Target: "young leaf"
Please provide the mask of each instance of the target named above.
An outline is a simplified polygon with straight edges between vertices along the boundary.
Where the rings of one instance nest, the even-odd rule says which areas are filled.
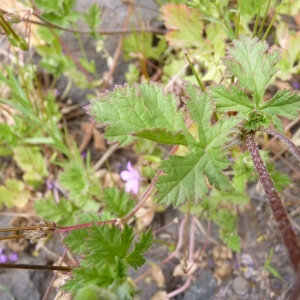
[[[120,218],[124,216],[129,212],[131,211],[135,204],[134,200],[130,199],[129,194],[124,191],[118,191],[118,189],[114,188],[107,188],[103,190],[104,194],[103,199],[106,204],[105,211],[113,213],[116,217]]]
[[[83,164],[75,161],[70,161],[69,163],[64,166],[64,171],[60,173],[59,174],[59,181],[61,185],[64,189],[68,190],[70,198],[76,198],[80,195],[85,195],[88,193],[89,185],[88,175],[86,170],[85,169]]]
[[[50,1],[46,0],[35,0],[35,4],[37,7],[38,8],[48,12],[56,12],[60,10],[63,2],[65,1],[61,0],[54,0]]]
[[[145,260],[142,254],[149,249],[151,245],[153,240],[153,236],[151,230],[149,229],[146,233],[141,235],[141,239],[140,242],[135,242],[133,251],[128,255],[126,256],[125,261],[126,263],[135,269],[136,269],[141,266],[145,263]]]
[[[71,203],[71,202],[61,197],[60,202],[56,203],[55,203],[53,199],[49,199],[37,201],[35,203],[35,208],[37,212],[38,215],[42,218],[53,221],[65,226],[74,224],[76,220],[76,214],[80,210]]]
[[[17,143],[18,139],[18,137],[14,132],[14,126],[8,125],[9,124],[0,123],[0,139],[1,143],[9,144],[7,145],[12,146],[13,146]]]
[[[125,224],[123,232],[115,226],[110,227],[106,226],[93,226],[93,230],[91,231],[89,240],[90,246],[92,251],[86,253],[86,258],[89,263],[95,263],[99,262],[99,257],[100,257],[109,264],[113,264],[116,258],[124,259],[126,256],[134,237],[133,229]]]
[[[244,89],[248,90],[252,92],[255,106],[258,107],[263,98],[267,83],[276,72],[278,70],[274,67],[279,60],[279,52],[277,51],[267,54],[268,47],[266,41],[260,41],[256,38],[253,39],[245,35],[241,35],[238,39],[233,41],[233,47],[227,48],[227,56],[223,59],[223,63],[227,66],[227,71],[228,75],[237,77],[239,86]]]
[[[85,267],[74,268],[72,272],[72,279],[66,281],[66,282],[61,288],[61,289],[71,293],[77,291],[83,287],[87,286],[91,284],[101,287],[105,287],[108,288],[116,279],[116,274],[114,270],[113,266],[104,264],[101,266],[93,266],[89,268]]]
[[[29,191],[26,190],[23,182],[15,179],[7,179],[5,182],[5,186],[0,186],[0,204],[5,203],[9,208],[14,206],[22,208],[26,205],[29,199],[30,195]]]
[[[184,4],[167,4],[162,7],[162,16],[164,23],[166,27],[169,31],[166,35],[167,40],[172,46],[181,47],[199,47],[203,48],[204,42],[202,37],[203,23],[201,20],[202,15],[195,9],[190,9]]]
[[[88,248],[86,244],[86,239],[89,238],[89,234],[87,229],[77,229],[79,230],[75,230],[64,239],[64,241],[63,241],[67,248],[69,248],[72,253],[79,254],[84,254],[86,250],[87,252],[88,250]]]
[[[83,14],[84,20],[89,27],[94,32],[101,23],[101,17],[100,19],[101,14],[101,10],[99,6],[95,3],[94,2],[89,8],[88,12]]]
[[[144,32],[137,34],[134,31],[132,35],[127,36],[124,40],[122,49],[124,53],[124,58],[128,60],[133,58],[137,58],[143,57],[144,59],[149,58],[160,61],[161,57],[167,46],[165,39],[158,36],[159,40],[154,47],[154,35],[148,32]]]
[[[81,161],[71,161],[64,166],[64,171],[59,174],[59,182],[63,188],[69,192],[69,200],[73,202],[76,206],[80,207],[83,211],[98,211],[100,204],[95,201],[99,195],[100,191],[99,190],[100,186],[95,179],[93,170],[87,170]]]
[[[82,299],[97,300],[103,299],[108,300],[117,300],[117,298],[115,294],[107,289],[102,288],[95,286],[97,285],[89,284],[79,289],[79,291],[75,293],[72,298],[74,300],[84,300]]]
[[[224,241],[227,246],[227,247],[236,252],[240,252],[242,247],[241,243],[241,239],[239,235],[235,234],[233,234],[226,237],[224,237]]]
[[[22,170],[25,172],[23,178],[27,183],[32,185],[37,186],[43,182],[44,178],[48,176],[48,172],[46,163],[44,158],[37,147],[24,147],[20,146],[14,148],[14,159]]]
[[[172,94],[164,92],[162,87],[154,83],[144,84],[131,86],[126,85],[116,88],[111,92],[107,92],[103,94],[100,100],[92,100],[91,104],[88,109],[89,113],[99,122],[107,126],[104,136],[110,143],[118,142],[121,147],[125,146],[133,142],[137,138],[133,134],[148,130],[160,128],[165,130],[171,133],[176,134],[180,131],[191,138],[189,133],[185,125],[182,111],[177,111],[177,99]]]

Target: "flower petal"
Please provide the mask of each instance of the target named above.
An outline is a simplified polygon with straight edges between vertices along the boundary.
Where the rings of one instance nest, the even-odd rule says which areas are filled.
[[[6,263],[7,261],[7,256],[3,254],[1,254],[0,257],[0,263]]]
[[[128,181],[127,182],[125,186],[125,191],[128,193],[132,191],[135,194],[139,193],[138,192],[139,185],[137,180],[133,179],[132,179]]]
[[[136,171],[135,170],[132,166],[131,162],[129,161],[128,160],[127,166],[127,170],[132,173],[132,172]]]
[[[135,181],[135,183],[132,189],[132,192],[135,194],[137,194],[139,189],[139,182],[137,181]]]
[[[127,171],[122,171],[120,174],[121,179],[125,181],[131,180],[130,179],[134,176],[132,176],[131,172]]]
[[[134,180],[130,180],[126,182],[125,186],[125,190],[127,193],[131,192],[134,187],[135,183],[135,182]]]

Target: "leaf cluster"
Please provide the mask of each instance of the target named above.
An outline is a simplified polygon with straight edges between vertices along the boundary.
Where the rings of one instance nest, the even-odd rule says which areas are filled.
[[[38,187],[44,180],[44,178],[48,176],[48,172],[46,162],[40,151],[39,147],[25,147],[19,146],[14,148],[14,159],[17,163],[20,168],[24,171],[23,180],[34,187]]]
[[[80,18],[80,14],[77,12],[73,10],[73,8],[76,2],[76,0],[55,0],[51,1],[43,0],[34,0],[34,2],[35,6],[41,10],[42,12],[41,16],[48,21],[57,25],[64,27],[66,27],[73,22]]]
[[[29,92],[34,90],[32,82],[28,83],[24,82],[15,76],[12,69],[6,66],[4,73],[0,73],[0,82],[1,86],[7,88],[9,92],[5,98],[0,97],[0,101],[1,105],[8,107],[14,111],[14,124],[9,128],[5,125],[0,125],[4,130],[0,135],[3,139],[1,143],[5,142],[7,147],[11,147],[17,144],[42,144],[40,143],[51,145],[61,152],[67,155],[69,154],[68,148],[64,143],[62,134],[58,128],[57,125],[61,117],[58,106],[54,99],[53,95],[47,94],[42,100],[41,98],[35,99],[37,93],[32,93],[32,98],[35,100],[31,100]],[[24,68],[20,72],[20,78],[22,79],[26,76],[35,77],[31,72],[23,74]],[[26,86],[26,90],[22,87],[21,81]]]
[[[8,208],[15,207],[20,207],[20,208],[24,207],[27,203],[30,197],[30,192],[26,189],[25,185],[22,181],[15,179],[8,179],[5,181],[5,185],[1,186],[0,187],[0,205],[5,204]]]
[[[279,52],[275,50],[271,53],[267,53],[268,47],[266,41],[260,41],[256,38],[253,39],[242,34],[239,39],[233,41],[233,46],[227,49],[227,55],[222,62],[227,66],[226,75],[229,77],[235,76],[238,80],[227,88],[223,85],[214,86],[209,89],[209,93],[214,100],[216,104],[217,111],[221,113],[232,111],[238,112],[238,116],[243,119],[243,126],[246,131],[255,131],[262,127],[267,128],[272,124],[281,132],[283,129],[279,116],[287,117],[289,119],[295,119],[298,115],[300,108],[300,99],[299,94],[293,93],[289,90],[279,90],[271,99],[265,100],[264,97],[266,91],[267,85],[271,78],[278,70],[275,66],[279,60]]]
[[[124,294],[121,299],[133,299],[130,297],[134,294],[134,290],[127,281],[129,267],[137,268],[144,264],[145,260],[143,254],[151,245],[153,238],[152,234],[150,230],[140,236],[140,242],[134,241],[134,236],[133,229],[127,225],[121,230],[115,226],[99,226],[95,224],[90,229],[81,229],[74,231],[67,236],[64,240],[65,245],[74,253],[80,255],[85,255],[81,262],[81,266],[73,270],[72,275],[72,279],[68,280],[62,289],[71,292],[76,292],[83,288],[90,286],[96,286],[117,295],[121,286],[127,286],[128,298],[124,298]],[[94,220],[98,219],[95,215]]]
[[[83,16],[84,20],[88,26],[91,31],[91,36],[95,39],[99,39],[100,37],[101,36],[97,33],[97,29],[101,23],[101,10],[99,6],[95,3],[91,5],[88,10]]]
[[[184,110],[177,108],[178,98],[169,93],[164,93],[162,87],[154,83],[129,86],[118,87],[112,92],[105,92],[99,101],[93,100],[88,110],[95,120],[107,126],[104,136],[110,142],[118,142],[120,146],[126,146],[138,138],[142,138],[166,144],[187,146],[192,152],[185,157],[177,156],[171,156],[168,160],[162,161],[159,167],[166,175],[161,176],[156,184],[158,191],[157,195],[158,201],[168,205],[172,203],[176,206],[184,202],[188,198],[196,201],[202,198],[208,190],[204,173],[207,177],[209,182],[221,190],[228,191],[232,189],[227,177],[221,172],[231,164],[226,157],[227,153],[225,146],[231,143],[238,131],[237,127],[240,121],[237,117],[230,119],[225,116],[212,127],[210,123],[215,107],[207,93],[203,93],[196,87],[186,81],[183,86],[187,96],[185,100],[186,110],[190,117],[196,122],[198,129],[197,136],[192,136],[184,123]]]
[[[58,178],[58,183],[68,195],[64,195],[69,199],[61,198],[59,203],[55,203],[52,197],[45,200],[35,201],[35,207],[38,215],[44,218],[58,222],[62,225],[73,225],[76,220],[76,214],[83,212],[87,212],[91,211],[95,212],[100,208],[101,186],[97,181],[93,170],[85,167],[80,157],[79,158],[63,164],[63,171],[60,172]]]
[[[271,77],[277,72],[276,65],[279,60],[279,53],[275,51],[269,54],[266,42],[243,35],[227,49],[227,55],[223,60],[226,69],[226,76],[230,78],[235,77],[236,81],[229,84],[229,86],[221,85],[210,87],[207,92],[202,92],[195,86],[188,82],[181,84],[186,96],[181,99],[185,105],[178,109],[178,98],[171,93],[165,93],[160,85],[154,83],[117,87],[113,91],[102,94],[99,99],[92,100],[88,110],[96,121],[106,126],[105,138],[111,143],[117,143],[123,147],[140,138],[170,145],[181,145],[188,149],[186,156],[171,155],[167,160],[162,160],[158,168],[164,174],[156,181],[157,195],[157,201],[164,204],[172,204],[176,206],[183,203],[188,199],[195,203],[199,200],[204,198],[208,190],[208,183],[215,186],[220,192],[211,193],[209,200],[203,202],[202,208],[210,211],[210,217],[221,226],[221,234],[228,245],[236,250],[240,247],[235,230],[235,214],[219,206],[226,198],[231,205],[246,203],[247,199],[245,192],[245,185],[247,180],[257,180],[253,165],[245,164],[247,153],[239,158],[238,162],[232,166],[232,162],[228,159],[228,150],[238,141],[242,140],[243,134],[249,131],[273,125],[279,129],[283,128],[279,117],[283,116],[292,119],[296,117],[300,108],[299,95],[286,90],[278,91],[271,99],[265,100],[266,89]],[[289,183],[286,176],[274,171],[274,167],[270,166],[269,170],[279,188]],[[195,122],[198,132],[192,134],[185,125],[184,119],[186,115]],[[234,175],[231,183],[222,171],[231,166],[233,167]],[[238,112],[229,119],[227,112]],[[217,114],[218,122],[212,117]],[[231,192],[230,196],[225,196],[227,191]]]

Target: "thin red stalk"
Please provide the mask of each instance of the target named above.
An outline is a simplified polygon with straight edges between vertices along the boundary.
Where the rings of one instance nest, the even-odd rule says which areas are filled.
[[[58,230],[56,230],[52,233],[59,234],[57,233],[67,232],[84,228],[88,228],[93,226],[94,224],[99,225],[103,225],[112,224],[117,225],[120,219],[113,219],[111,220],[103,221],[99,222],[95,222],[80,224],[75,225],[71,226],[64,227],[62,226],[57,226]]]
[[[273,212],[274,217],[276,221],[289,255],[294,270],[297,274],[300,270],[300,248],[299,241],[293,229],[290,221],[284,207],[276,190],[273,181],[270,176],[266,168],[266,166],[261,157],[254,137],[254,133],[248,133],[246,136],[246,145],[251,155],[254,165],[264,189],[269,203]]]
[[[281,141],[287,145],[294,156],[300,161],[300,149],[288,138],[279,132],[275,130],[271,129],[260,128],[260,129],[258,130],[263,131],[273,136]]]
[[[177,223],[178,222],[178,218],[174,218],[172,221],[165,225],[154,231],[153,232],[154,236],[155,235],[160,232],[166,229],[172,225],[173,223]]]
[[[184,240],[183,253],[182,258],[184,266],[184,269],[186,269],[189,262],[189,260],[187,263],[187,242],[189,230],[187,229],[189,229],[188,224],[189,226],[189,216],[190,205],[188,205],[188,210],[186,218],[184,234]]]
[[[208,241],[208,237],[210,236],[211,224],[210,220],[208,220],[207,224],[205,240],[204,243],[200,252],[196,258],[197,259],[192,259],[192,263],[189,267],[185,272],[187,274],[192,269],[193,265],[197,262],[201,255],[203,255],[203,254],[206,249],[206,248]],[[195,219],[192,220],[195,222]],[[192,217],[195,218],[195,216]]]
[[[187,279],[184,285],[183,285],[179,288],[175,290],[170,293],[167,294],[167,298],[169,299],[175,297],[175,296],[180,294],[182,293],[191,285],[192,281],[192,275],[188,275],[187,278]]]
[[[195,245],[195,216],[193,216],[191,217],[190,228],[190,236],[189,247],[189,251],[188,262],[189,264],[193,262],[194,249]]]

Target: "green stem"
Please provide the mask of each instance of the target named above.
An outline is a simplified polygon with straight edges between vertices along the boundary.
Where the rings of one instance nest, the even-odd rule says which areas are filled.
[[[258,28],[258,23],[260,15],[261,8],[262,2],[262,0],[260,0],[259,7],[256,17],[255,23],[252,35],[252,39],[253,38],[256,36],[257,26]]]
[[[265,40],[269,32],[272,27],[274,22],[277,17],[284,2],[284,0],[283,0],[280,5],[274,16],[267,29],[263,37],[262,36],[262,40]]]
[[[260,37],[261,34],[264,26],[268,11],[270,6],[271,0],[269,0],[268,3],[263,19],[260,26],[259,31],[257,35],[257,37]]]

